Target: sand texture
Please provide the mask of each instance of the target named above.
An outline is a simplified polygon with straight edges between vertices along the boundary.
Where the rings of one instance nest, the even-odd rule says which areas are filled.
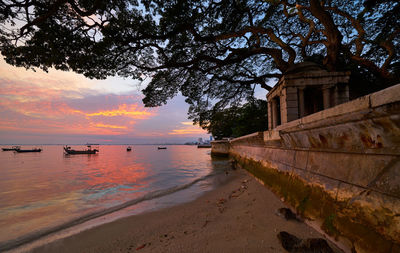
[[[116,221],[93,228],[35,249],[34,252],[54,252],[58,253],[67,252],[138,252],[142,253],[149,252],[215,252],[219,253],[228,252],[287,252],[282,246],[277,236],[282,230],[301,238],[323,238],[323,236],[302,222],[294,220],[287,220],[282,216],[277,215],[277,210],[285,206],[276,196],[243,170],[231,171],[227,176],[233,178],[229,182],[206,194],[192,202],[173,207],[120,219]],[[333,252],[340,252],[336,247]]]

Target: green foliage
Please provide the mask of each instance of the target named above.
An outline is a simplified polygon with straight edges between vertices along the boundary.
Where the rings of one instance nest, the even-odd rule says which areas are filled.
[[[208,130],[217,140],[226,137],[237,137],[245,135],[259,131],[263,131],[267,130],[268,126],[267,115],[267,102],[262,100],[254,100],[242,106],[229,108],[222,111],[219,111],[214,113],[210,113],[210,117],[207,124],[202,126],[203,128]]]

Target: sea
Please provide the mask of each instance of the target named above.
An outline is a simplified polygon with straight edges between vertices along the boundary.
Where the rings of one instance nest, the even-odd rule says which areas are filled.
[[[29,250],[34,247],[122,217],[150,211],[179,204],[193,200],[227,181],[227,171],[231,169],[229,161],[225,158],[211,158],[210,150],[187,145],[166,145],[167,149],[158,149],[156,145],[133,145],[130,152],[126,151],[127,145],[99,145],[99,153],[92,155],[68,155],[64,154],[62,145],[42,145],[40,146],[22,146],[22,149],[36,147],[43,148],[41,153],[18,153],[11,151],[0,151],[0,252],[12,249],[19,251]],[[72,149],[84,149],[86,146],[72,145]]]

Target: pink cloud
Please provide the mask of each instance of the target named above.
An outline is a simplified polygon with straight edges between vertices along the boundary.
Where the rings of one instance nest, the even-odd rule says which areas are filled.
[[[103,81],[90,80],[74,73],[51,70],[48,74],[41,71],[34,72],[10,66],[0,59],[0,119],[0,135],[12,141],[11,134],[15,140],[27,140],[24,136],[30,136],[31,140],[40,141],[47,136],[51,144],[53,139],[64,140],[74,138],[79,141],[78,136],[84,136],[91,135],[99,140],[119,140],[124,141],[129,139],[148,140],[182,140],[187,137],[194,138],[206,135],[206,131],[199,128],[186,121],[187,105],[182,97],[172,100],[165,106],[158,108],[145,108],[141,101],[143,96],[135,89],[134,80],[126,80],[113,78]]]
[[[92,96],[75,96],[68,91],[60,89],[45,88],[22,82],[11,83],[7,81],[0,86],[0,115],[4,120],[0,124],[0,130],[10,130],[24,132],[46,133],[75,134],[115,135],[128,134],[133,131],[133,127],[138,120],[145,120],[157,115],[157,110],[148,109],[143,107],[137,96],[102,95]]]

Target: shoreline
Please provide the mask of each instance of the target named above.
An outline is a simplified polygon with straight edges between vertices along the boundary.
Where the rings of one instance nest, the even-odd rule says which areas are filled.
[[[32,248],[77,234],[85,230],[118,220],[124,218],[149,212],[192,201],[210,190],[202,191],[195,193],[195,198],[191,200],[184,200],[179,203],[173,203],[177,201],[172,199],[172,203],[166,204],[154,204],[154,202],[168,202],[168,198],[173,198],[189,189],[196,184],[209,180],[213,180],[220,181],[216,184],[225,184],[228,179],[221,173],[213,173],[197,179],[183,185],[174,186],[167,189],[150,192],[142,196],[108,208],[89,213],[64,223],[22,236],[13,240],[7,241],[0,245],[0,251],[11,252],[29,252]]]
[[[83,231],[79,233],[49,243],[35,248],[31,252],[180,252],[285,252],[277,236],[279,232],[286,231],[300,238],[325,238],[322,234],[302,222],[286,220],[276,214],[276,210],[286,206],[277,197],[244,170],[240,169],[234,171],[230,171],[228,176],[233,177],[223,184],[192,201],[174,206],[121,218]],[[337,247],[329,243],[334,252],[341,252]]]
[[[103,225],[124,218],[163,209],[193,201],[209,191],[211,191],[220,185],[226,184],[232,177],[226,177],[226,173],[212,173],[182,185],[177,185],[166,189],[150,192],[138,198],[132,199],[117,205],[90,213],[84,215],[61,224],[31,233],[25,235],[15,239],[0,243],[0,251],[8,253],[23,252],[30,252],[35,248],[40,247],[46,244],[78,234],[83,231]],[[191,192],[192,187],[205,182],[210,185],[211,189],[198,189],[194,192]],[[191,194],[191,198],[187,199],[187,194]]]

